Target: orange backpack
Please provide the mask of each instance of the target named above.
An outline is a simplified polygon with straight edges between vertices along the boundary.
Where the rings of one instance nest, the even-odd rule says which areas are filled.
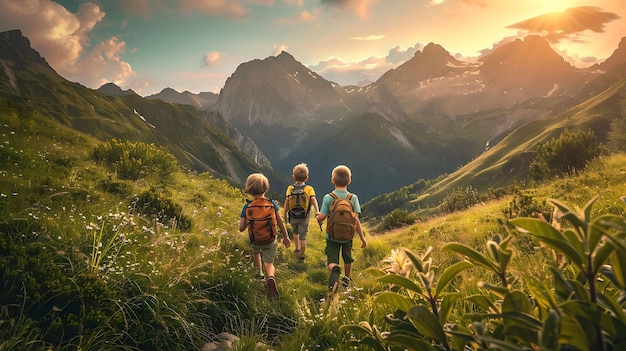
[[[328,194],[332,196],[334,201],[330,204],[327,226],[327,232],[331,238],[340,241],[347,241],[352,239],[356,230],[356,217],[351,200],[353,194],[349,193],[346,198],[340,198],[332,192]]]
[[[268,198],[258,198],[249,202],[246,212],[246,220],[249,221],[248,232],[251,243],[258,244],[266,244],[275,240],[277,232],[277,222],[274,204]]]

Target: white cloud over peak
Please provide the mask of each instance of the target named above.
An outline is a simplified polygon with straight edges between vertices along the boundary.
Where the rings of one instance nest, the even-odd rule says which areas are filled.
[[[287,51],[288,47],[287,45],[283,44],[279,45],[277,45],[273,47],[272,55],[275,56],[279,55],[282,51]]]
[[[76,14],[70,12],[62,6],[50,0],[23,0],[19,1],[5,0],[0,0],[0,31],[19,29],[24,36],[28,38],[32,45],[61,76],[73,81],[78,81],[91,88],[97,88],[104,83],[111,82],[122,84],[134,74],[129,64],[121,60],[120,56],[125,50],[125,42],[121,41],[116,37],[112,37],[108,40],[97,45],[87,52],[86,48],[89,44],[89,34],[98,23],[103,20],[105,14],[98,5],[89,2],[81,4]]]
[[[308,66],[308,68],[316,72],[328,80],[344,85],[348,85],[357,84],[366,79],[371,81],[375,81],[387,71],[398,66],[412,58],[417,51],[423,48],[423,44],[418,43],[411,47],[405,48],[399,45],[389,50],[387,56],[383,57],[379,57],[371,56],[364,60],[358,61],[351,61],[336,57],[332,57],[325,61],[322,61],[315,65]]]
[[[129,79],[135,76],[130,64],[121,60],[120,55],[124,53],[126,49],[126,45],[124,41],[120,41],[116,36],[97,45],[79,60],[69,69],[66,72],[64,76],[70,80],[85,82],[89,87],[97,88],[106,83],[112,82],[119,86],[126,86]]]

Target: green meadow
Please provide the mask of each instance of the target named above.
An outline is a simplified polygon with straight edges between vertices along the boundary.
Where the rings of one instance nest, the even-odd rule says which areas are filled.
[[[617,350],[626,348],[626,242],[625,204],[619,199],[626,194],[626,155],[616,154],[598,157],[581,171],[530,185],[510,185],[501,196],[485,199],[465,210],[419,218],[412,224],[382,231],[379,221],[365,223],[368,246],[363,250],[355,237],[352,284],[332,294],[328,293],[323,234],[313,220],[309,226],[306,262],[299,262],[292,250],[279,245],[276,263],[279,299],[269,300],[264,283],[256,279],[245,233],[238,232],[239,214],[247,196],[229,182],[179,168],[171,153],[154,145],[113,140],[102,142],[64,127],[54,120],[7,106],[0,116],[0,350],[199,350],[223,331],[238,337],[231,350]],[[316,189],[319,198],[332,188]]]

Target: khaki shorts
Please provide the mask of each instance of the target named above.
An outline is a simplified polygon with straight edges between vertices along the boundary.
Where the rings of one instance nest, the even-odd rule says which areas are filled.
[[[289,219],[289,222],[293,229],[293,233],[299,235],[299,240],[306,240],[306,237],[308,230],[309,219],[307,215],[307,218],[301,219]]]
[[[275,241],[269,243],[260,245],[256,244],[250,244],[251,249],[253,254],[261,253],[261,258],[263,263],[273,263],[276,255],[278,243]]]

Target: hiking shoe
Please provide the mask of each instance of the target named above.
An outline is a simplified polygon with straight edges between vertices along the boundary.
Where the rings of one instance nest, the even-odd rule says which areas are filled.
[[[336,292],[338,285],[338,281],[340,274],[340,267],[338,266],[334,266],[331,271],[331,272],[328,285],[329,289],[329,291]]]
[[[305,256],[303,255],[301,256],[299,256],[298,259],[300,262],[304,262],[305,260]]]
[[[271,276],[267,279],[267,283],[268,293],[271,298],[277,297],[278,296],[278,292],[275,279],[273,276]]]
[[[264,280],[265,278],[264,274],[258,274],[254,277],[258,280]]]
[[[352,281],[350,277],[344,276],[341,279],[341,283],[342,287],[346,288],[350,285]]]
[[[299,254],[300,253],[300,249],[294,249],[294,253]]]

